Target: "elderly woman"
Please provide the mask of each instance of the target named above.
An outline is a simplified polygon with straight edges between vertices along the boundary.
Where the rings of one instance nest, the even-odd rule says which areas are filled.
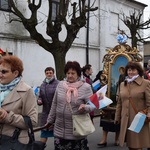
[[[94,108],[89,105],[85,104],[88,102],[89,98],[93,93],[90,85],[81,79],[81,69],[79,63],[75,61],[68,61],[66,65],[65,64],[64,73],[66,74],[66,78],[64,81],[60,81],[56,89],[52,105],[49,116],[48,117],[47,124],[53,124],[55,121],[54,128],[54,142],[55,150],[84,150],[89,150],[88,145],[87,137],[85,136],[74,136],[73,133],[72,112],[71,114],[69,106],[70,104],[71,106],[74,114],[82,114],[87,112],[88,113],[94,110]]]
[[[40,124],[41,126],[45,125],[46,121],[47,123],[47,118],[50,110],[53,98],[56,88],[59,82],[55,77],[54,72],[54,68],[50,67],[47,67],[44,72],[45,72],[45,78],[43,82],[40,87],[40,90],[38,100],[38,105],[42,105],[43,107],[41,117],[41,124]],[[42,130],[41,133],[40,138],[41,136],[40,141],[46,143],[48,138],[49,137],[53,137],[53,130],[50,130],[50,131],[46,129],[47,130]]]
[[[29,140],[28,133],[28,129],[24,121],[23,116],[28,116],[32,119],[31,120],[34,127],[37,123],[37,115],[36,102],[36,98],[33,92],[33,89],[29,86],[22,80],[23,64],[21,60],[18,57],[9,55],[11,56],[3,56],[0,60],[0,130],[0,137],[1,135],[0,141],[2,146],[4,140],[6,143],[5,136],[3,135],[12,136],[16,128],[20,128],[21,132],[18,139],[21,143],[27,144]]]
[[[148,112],[147,116],[150,120],[150,83],[149,81],[144,79],[143,76],[143,70],[141,65],[137,62],[128,62],[128,63],[125,68],[125,74],[126,78],[125,81],[120,84],[119,96],[117,104],[116,112],[115,117],[115,123],[117,123],[121,122],[120,135],[120,140],[119,142],[121,146],[123,146],[125,141],[129,150],[142,150],[142,148],[149,148],[150,146],[150,128],[149,123],[145,123],[140,132],[138,133],[128,130],[128,129],[132,122],[136,114],[138,112],[147,108]],[[137,112],[135,111],[136,108]]]

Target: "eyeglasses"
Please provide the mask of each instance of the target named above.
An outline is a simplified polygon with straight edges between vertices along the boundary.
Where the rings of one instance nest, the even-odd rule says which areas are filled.
[[[0,72],[3,74],[5,74],[11,71],[8,70],[0,70]]]

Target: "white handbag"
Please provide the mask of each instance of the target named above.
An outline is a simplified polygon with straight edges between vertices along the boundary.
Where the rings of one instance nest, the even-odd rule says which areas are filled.
[[[70,103],[69,102],[69,107],[72,114],[73,128],[73,135],[76,136],[86,136],[94,132],[95,130],[95,128],[91,119],[89,113],[79,114],[77,115],[73,114],[73,111]]]
[[[89,113],[84,113],[86,114],[72,115],[73,125],[73,135],[76,136],[86,136],[94,132],[95,130],[95,128],[91,120]]]

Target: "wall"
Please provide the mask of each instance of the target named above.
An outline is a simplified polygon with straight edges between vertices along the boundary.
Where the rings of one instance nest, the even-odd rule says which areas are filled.
[[[118,33],[118,29],[123,30],[124,30],[127,35],[130,36],[130,34],[129,30],[124,24],[121,20],[123,12],[126,15],[124,16],[129,16],[131,12],[133,12],[135,8],[135,10],[139,10],[144,9],[143,5],[140,5],[134,2],[130,1],[122,0],[123,1],[115,0],[101,0],[100,10],[101,18],[102,18],[100,24],[100,37],[101,35],[100,42],[100,60],[102,60],[104,55],[106,54],[106,51],[107,49],[115,47],[118,43],[116,38]],[[140,50],[140,54],[143,55],[143,46],[137,48]],[[131,45],[131,40],[128,39],[128,44]]]
[[[143,9],[144,7],[138,4],[134,3],[124,0],[125,1],[113,0],[96,0],[94,5],[100,8],[95,12],[90,12],[90,18],[89,41],[89,62],[93,67],[93,73],[92,78],[94,79],[99,70],[103,69],[103,65],[102,61],[103,57],[106,53],[106,49],[111,48],[118,44],[116,38],[118,31],[118,27],[128,33],[128,30],[119,18],[121,15],[121,11],[128,15],[129,10],[138,9]],[[23,25],[17,22],[14,22],[10,24],[7,23],[9,19],[9,13],[0,10],[0,17],[1,21],[0,28],[0,48],[5,51],[7,49],[15,55],[19,56],[23,60],[24,64],[24,70],[23,77],[26,82],[32,86],[36,85],[39,86],[44,78],[44,69],[48,66],[55,67],[54,59],[50,53],[46,51],[41,47],[34,41],[30,39],[29,34],[24,28]],[[68,52],[66,57],[66,61],[69,60],[77,60],[82,66],[86,64],[86,28],[82,28],[79,32],[71,48]],[[46,19],[45,15],[48,10],[47,7],[47,1],[43,1],[43,4],[38,14],[39,18],[39,23],[37,27],[40,33],[42,33],[45,38],[50,39],[45,33],[46,29]],[[18,5],[23,13],[24,11],[25,17],[29,17],[30,13],[26,7],[24,8],[26,5],[26,1],[22,2],[18,1]],[[65,31],[60,33],[60,38],[62,41],[65,37]],[[95,0],[91,0],[91,5],[93,1]]]

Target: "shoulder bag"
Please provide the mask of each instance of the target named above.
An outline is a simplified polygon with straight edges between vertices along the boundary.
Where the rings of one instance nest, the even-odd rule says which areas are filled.
[[[73,112],[70,102],[69,104],[70,110],[72,114],[73,128],[73,135],[76,136],[86,136],[94,132],[95,130],[95,128],[91,120],[89,113],[79,114],[77,115],[73,114]]]
[[[129,88],[128,86],[129,97],[129,101],[132,106],[133,109],[136,114],[138,113],[138,110],[136,108],[131,98],[130,91],[129,92]],[[148,111],[146,107],[145,109],[144,109],[140,111],[139,112],[144,114],[147,115]],[[146,117],[145,122],[145,123],[149,123],[150,122],[150,118],[149,120],[148,117]]]
[[[137,115],[137,113],[138,113],[137,109],[136,109],[134,104],[131,98],[129,98],[130,104],[131,102],[132,107]],[[148,111],[146,107],[145,109],[144,109],[140,111],[139,112],[144,114],[147,115]],[[147,116],[146,116],[145,123],[149,123],[150,122],[150,118],[149,120]]]
[[[4,135],[0,135],[0,150],[44,150],[45,146],[45,143],[39,141],[35,141],[34,133],[33,130],[32,123],[30,119],[31,118],[27,116],[23,116],[26,126],[28,126],[30,130],[28,130],[29,141],[28,144],[24,144],[20,142],[19,142],[18,138],[20,134],[21,130],[20,128],[16,128],[14,132],[12,137]]]

